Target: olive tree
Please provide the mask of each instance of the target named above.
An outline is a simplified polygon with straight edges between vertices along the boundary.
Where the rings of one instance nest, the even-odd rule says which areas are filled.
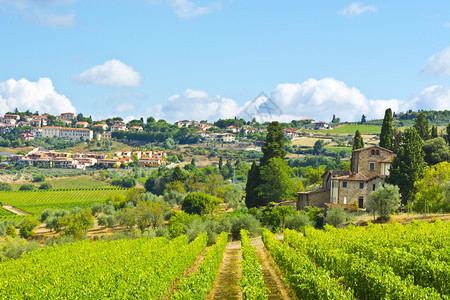
[[[386,184],[384,186],[380,186],[374,191],[370,193],[370,196],[367,202],[367,207],[375,213],[376,213],[383,219],[387,220],[395,209],[397,209],[400,203],[400,198],[399,187],[394,185]]]

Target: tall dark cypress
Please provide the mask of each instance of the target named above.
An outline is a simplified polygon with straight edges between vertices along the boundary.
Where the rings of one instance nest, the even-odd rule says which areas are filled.
[[[364,144],[363,139],[359,130],[356,130],[355,135],[353,141],[353,149],[359,149],[364,147]]]
[[[416,129],[414,128],[407,128],[404,133],[404,135],[401,140],[401,143],[398,149],[397,156],[395,157],[390,169],[390,175],[386,178],[386,182],[392,184],[396,185],[399,187],[403,203],[406,204],[413,200],[416,193],[416,189],[413,183],[422,178],[423,174],[424,153],[422,149],[423,142]]]
[[[379,146],[385,148],[389,150],[393,150],[393,122],[392,111],[390,108],[386,109],[385,114],[382,125],[380,137],[380,141]]]
[[[247,181],[245,190],[246,192],[246,196],[245,201],[247,208],[257,207],[259,205],[258,196],[258,192],[257,187],[261,184],[259,167],[254,160],[248,173]]]
[[[282,128],[279,122],[274,121],[269,124],[268,129],[268,133],[263,147],[262,148],[263,156],[260,160],[260,166],[266,165],[270,159],[274,157],[278,157],[284,159],[286,155],[286,151],[284,148],[284,133]]]
[[[431,131],[431,136],[432,140],[433,138],[437,138],[438,136],[438,132],[437,127],[433,125]]]
[[[417,131],[422,140],[426,140],[430,139],[429,123],[424,112],[420,112],[416,118],[414,127]]]

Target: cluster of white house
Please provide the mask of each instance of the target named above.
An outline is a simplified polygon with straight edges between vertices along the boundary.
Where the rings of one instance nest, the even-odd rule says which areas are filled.
[[[96,166],[101,167],[117,168],[134,162],[141,166],[148,167],[158,167],[166,164],[166,153],[162,151],[137,151],[117,152],[113,155],[85,153],[73,153],[50,151],[40,151],[39,148],[36,148],[25,155],[15,155],[11,157],[11,161],[19,165],[27,166],[29,165],[50,168],[55,167],[77,169],[84,170],[88,167],[92,167]]]

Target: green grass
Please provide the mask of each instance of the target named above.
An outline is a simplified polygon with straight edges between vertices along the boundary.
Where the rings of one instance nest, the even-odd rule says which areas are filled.
[[[381,131],[381,126],[373,125],[348,124],[344,124],[346,125],[341,125],[332,129],[333,130],[318,130],[312,131],[312,132],[336,134],[354,134],[356,130],[358,130],[363,134],[379,134]]]
[[[70,178],[58,179],[52,180],[48,180],[44,181],[47,182],[52,185],[52,189],[65,189],[86,188],[91,189],[95,188],[108,187],[112,186],[109,183],[95,179],[91,177],[85,176],[80,176],[82,177]]]
[[[53,209],[65,209],[70,210],[76,207],[85,208],[90,208],[95,202],[103,202],[111,195],[119,193],[120,194],[125,194],[127,190],[125,189],[111,188],[105,188],[101,189],[86,189],[72,190],[22,191],[0,192],[0,202],[12,205],[38,218],[43,211],[48,208]]]
[[[347,157],[350,157],[352,153],[352,148],[350,147],[343,147],[333,146],[327,147],[327,146],[324,148],[328,149],[328,150],[338,154],[342,151],[345,151]]]

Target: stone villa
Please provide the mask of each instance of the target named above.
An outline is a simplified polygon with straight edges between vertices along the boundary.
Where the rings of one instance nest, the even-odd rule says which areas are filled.
[[[302,209],[307,206],[314,206],[321,207],[328,203],[353,205],[359,208],[366,208],[367,199],[370,197],[370,192],[374,191],[378,186],[384,184],[385,177],[389,175],[389,169],[395,155],[392,151],[386,149],[378,146],[369,146],[371,147],[353,150],[352,163],[352,169],[350,172],[340,171],[327,171],[322,176],[323,181],[321,189],[310,191],[298,192],[297,205],[298,209]]]

